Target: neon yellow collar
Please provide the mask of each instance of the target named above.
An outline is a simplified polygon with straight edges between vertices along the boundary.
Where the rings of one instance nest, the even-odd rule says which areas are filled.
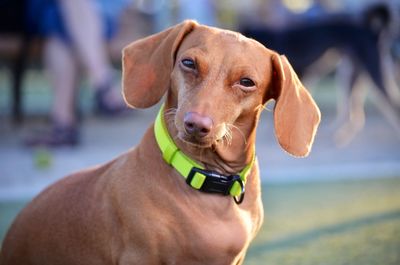
[[[214,172],[205,170],[204,167],[195,162],[183,153],[176,145],[169,134],[163,117],[164,109],[164,105],[162,105],[157,116],[154,127],[155,138],[162,153],[163,158],[167,163],[175,168],[186,180],[189,185],[195,189],[210,192],[214,192],[212,188],[216,188],[220,194],[221,193],[219,189],[221,185],[228,187],[224,195],[239,196],[242,198],[239,202],[235,199],[238,204],[243,200],[244,188],[247,178],[255,161],[255,154],[252,160],[238,175],[230,176],[224,176]]]

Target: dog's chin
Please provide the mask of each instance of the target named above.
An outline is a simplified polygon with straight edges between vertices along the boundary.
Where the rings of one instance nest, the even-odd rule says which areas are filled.
[[[201,148],[209,148],[215,143],[209,138],[199,138],[184,134],[178,134],[178,138],[184,143],[194,147]]]

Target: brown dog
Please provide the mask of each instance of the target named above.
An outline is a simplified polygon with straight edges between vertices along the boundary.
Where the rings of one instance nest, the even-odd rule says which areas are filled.
[[[203,191],[193,189],[198,183],[188,185],[180,171],[164,162],[170,149],[163,150],[152,125],[138,146],[105,165],[79,172],[63,179],[40,194],[22,211],[13,224],[5,239],[0,260],[1,265],[62,264],[239,264],[243,261],[247,248],[262,224],[263,214],[260,192],[260,182],[257,162],[253,163],[256,127],[262,107],[268,100],[275,99],[275,128],[278,141],[287,152],[296,156],[304,156],[309,153],[320,118],[320,112],[311,97],[302,85],[286,59],[255,41],[236,33],[200,25],[192,21],[186,21],[160,33],[130,44],[123,52],[123,93],[127,103],[133,107],[145,108],[156,104],[167,91],[165,109],[161,116],[167,131],[181,152],[207,170],[209,188],[197,187]],[[248,168],[247,173],[233,181],[239,184],[239,193],[233,190],[232,174],[243,172],[243,168]],[[210,189],[226,183],[230,185],[224,196]],[[243,200],[241,184],[245,185],[246,195]],[[196,178],[204,178],[201,172]]]

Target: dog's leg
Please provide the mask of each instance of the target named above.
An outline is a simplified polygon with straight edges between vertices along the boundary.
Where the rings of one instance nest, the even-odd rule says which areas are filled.
[[[336,131],[335,136],[335,141],[338,147],[343,147],[348,145],[361,130],[364,126],[365,122],[365,116],[364,105],[366,93],[365,87],[362,83],[361,85],[352,86],[348,108],[349,108],[348,116],[348,120]]]
[[[386,90],[387,95],[394,106],[398,109],[400,109],[400,89],[396,81],[396,70],[398,74],[398,68],[396,68],[390,49],[392,48],[390,46],[392,42],[390,37],[383,39],[380,43],[380,53],[382,69],[382,72],[384,76],[384,80],[383,80]]]
[[[396,131],[398,136],[400,137],[400,89],[396,81],[396,72],[399,72],[394,63],[390,50],[389,43],[387,42],[382,44],[381,55],[382,60],[381,64],[383,69],[384,76],[384,80],[386,91],[387,96],[379,91],[374,91],[375,95],[374,96],[377,100],[377,107],[383,114],[387,120],[393,127]]]
[[[366,69],[370,71],[370,76],[375,86],[373,86],[371,90],[372,94],[372,101],[383,115],[391,126],[395,129],[397,135],[400,137],[400,91],[396,83],[395,78],[393,74],[394,67],[390,52],[389,42],[385,42],[381,41],[378,53],[380,56],[379,64],[374,67],[378,67],[377,71],[373,71],[373,73],[369,67]],[[371,67],[369,63],[368,66]]]
[[[354,71],[355,72],[354,66],[350,63],[349,59],[345,57],[346,58],[342,58],[341,62],[339,63],[335,77],[337,86],[336,114],[336,118],[331,127],[336,128],[343,124],[346,121],[350,111],[350,101],[351,87],[354,85],[355,79]]]
[[[399,110],[396,110],[393,106],[393,105],[389,100],[387,96],[382,93],[383,92],[378,89],[374,88],[375,89],[371,89],[372,95],[373,100],[372,101],[376,106],[377,108],[383,115],[396,132],[396,134],[400,139],[400,127]]]
[[[364,86],[356,86],[356,82],[360,74],[360,69],[356,63],[349,57],[345,57],[342,61],[336,76],[340,85],[338,90],[337,111],[337,116],[334,125],[339,128],[334,135],[335,141],[338,146],[344,146],[348,144],[364,126],[365,120],[364,106],[365,94]]]
[[[335,49],[330,49],[322,55],[323,56],[306,69],[302,77],[302,81],[312,94],[318,86],[323,79],[331,73],[336,69],[337,69],[341,59],[339,54]]]

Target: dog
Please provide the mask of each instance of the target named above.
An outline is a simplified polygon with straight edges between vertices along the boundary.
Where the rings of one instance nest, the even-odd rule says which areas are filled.
[[[240,30],[245,36],[255,39],[270,48],[286,55],[291,62],[297,74],[302,78],[311,72],[316,72],[320,74],[324,72],[329,73],[333,68],[337,68],[337,78],[339,82],[338,88],[341,92],[341,97],[338,101],[337,125],[339,125],[336,135],[336,140],[339,145],[346,145],[362,128],[364,124],[364,100],[365,94],[362,86],[356,86],[356,82],[364,72],[372,84],[373,102],[396,131],[400,134],[400,91],[393,77],[393,68],[387,63],[391,61],[389,47],[393,41],[391,30],[396,23],[397,13],[391,11],[387,3],[379,3],[367,7],[360,14],[348,13],[338,13],[326,14],[319,18],[298,20],[295,24],[276,29],[261,25],[247,25],[243,23]],[[330,65],[323,69],[327,60],[322,64],[318,61],[327,54],[332,55],[332,49],[335,55],[328,58]]]
[[[128,105],[135,108],[146,108],[158,103],[165,93],[165,101],[156,119],[137,146],[108,163],[70,175],[48,188],[35,198],[16,218],[5,238],[0,259],[0,265],[70,264],[241,264],[251,241],[255,236],[263,221],[263,213],[258,166],[255,150],[256,125],[264,104],[270,100],[275,100],[274,119],[276,137],[283,149],[294,156],[305,157],[310,151],[320,119],[320,111],[285,57],[236,32],[209,27],[187,20],[164,31],[128,45],[123,51],[123,95]]]

